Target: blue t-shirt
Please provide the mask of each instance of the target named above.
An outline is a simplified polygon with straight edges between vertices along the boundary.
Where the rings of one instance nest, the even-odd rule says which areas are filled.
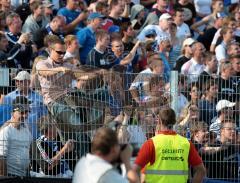
[[[80,45],[80,60],[83,65],[86,63],[87,58],[88,54],[94,47],[96,43],[95,33],[91,27],[89,26],[86,27],[82,29],[77,32],[77,38]]]
[[[60,9],[59,10],[57,13],[57,14],[65,17],[66,19],[66,23],[68,24],[75,20],[79,15],[82,12],[74,10],[70,10],[65,7],[64,7]],[[76,27],[74,32],[72,33],[76,33],[79,30],[84,27],[83,21],[82,23],[81,21],[77,27]]]
[[[164,54],[165,53],[160,53],[160,58],[162,59],[164,66],[164,76],[165,82],[169,82],[170,75],[171,69],[169,63],[169,62]]]

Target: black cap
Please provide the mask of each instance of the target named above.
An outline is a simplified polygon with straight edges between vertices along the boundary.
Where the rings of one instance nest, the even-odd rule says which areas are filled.
[[[26,97],[22,96],[17,96],[13,101],[12,106],[13,104],[13,111],[18,111],[22,112],[29,111],[29,104],[31,103]]]

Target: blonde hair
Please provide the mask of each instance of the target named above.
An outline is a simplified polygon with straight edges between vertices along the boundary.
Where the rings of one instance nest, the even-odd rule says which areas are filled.
[[[77,39],[78,38],[74,35],[67,35],[64,40],[64,42],[66,46],[70,45],[73,41]]]

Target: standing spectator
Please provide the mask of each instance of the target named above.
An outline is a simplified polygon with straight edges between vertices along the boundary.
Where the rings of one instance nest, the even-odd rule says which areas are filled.
[[[124,50],[130,52],[134,46],[134,45],[133,41],[136,35],[136,34],[130,22],[125,22],[127,23],[122,23],[122,25],[120,27],[121,32],[122,36],[122,40],[124,45]]]
[[[36,35],[34,41],[37,46],[38,49],[42,48],[44,45],[44,39],[46,35],[55,35],[59,37],[59,38],[63,40],[64,38],[63,31],[63,27],[64,27],[66,23],[64,17],[62,16],[55,16],[50,23],[43,28],[38,30],[35,35]]]
[[[196,9],[197,17],[196,16],[198,22],[199,19],[200,20],[205,17],[211,14],[212,11],[211,10],[212,0],[194,0],[193,3],[194,1],[194,5]]]
[[[221,71],[220,76],[218,80],[219,88],[218,98],[219,100],[224,99],[234,102],[239,100],[239,94],[237,86],[236,86],[233,78],[234,74],[234,71],[232,65],[233,64],[228,61],[227,61],[221,64]]]
[[[72,35],[67,35],[64,40],[66,47],[66,53],[64,57],[64,59],[71,58],[72,58],[78,61],[79,63],[79,44],[76,36]]]
[[[44,9],[43,5],[41,1],[35,1],[31,3],[30,6],[32,13],[33,14],[29,15],[24,24],[22,28],[22,32],[27,33],[29,33],[34,37],[31,39],[36,40],[35,36],[37,35],[35,34],[37,30],[42,28],[46,26],[48,23],[48,21],[44,15]]]
[[[194,5],[189,1],[191,0],[178,0],[174,6],[174,9],[180,8],[184,10],[184,21],[189,27],[195,22],[196,16],[196,11]]]
[[[191,59],[182,66],[181,71],[182,74],[187,75],[188,79],[188,83],[195,82],[197,81],[199,76],[204,69],[205,67],[203,63],[203,55],[205,51],[205,49],[202,43],[201,43],[198,42],[193,44],[192,49],[193,55]]]
[[[77,38],[79,42],[80,46],[80,60],[83,65],[86,63],[87,56],[91,49],[95,46],[96,42],[95,32],[101,27],[101,25],[104,16],[98,13],[91,13],[88,17],[87,22],[88,20],[88,25],[82,29],[77,32]]]
[[[107,69],[111,68],[114,63],[110,63],[106,56],[105,58],[106,52],[110,42],[110,38],[109,34],[105,31],[104,30],[100,30],[96,32],[96,45],[89,53],[87,58],[86,65],[88,65],[101,68]]]
[[[216,57],[218,61],[218,68],[220,69],[222,61],[223,63],[225,59],[227,59],[228,55],[227,57],[227,45],[232,41],[233,41],[234,36],[233,34],[233,30],[227,27],[223,27],[221,31],[221,34],[223,38],[222,42],[215,48],[215,51]]]
[[[22,22],[18,14],[14,13],[12,13],[8,15],[6,20],[8,28],[9,31],[5,33],[8,40],[9,45],[8,46],[8,51],[10,51],[17,43],[21,43],[21,47],[16,50],[9,58],[9,60],[13,60],[14,64],[15,64],[15,68],[30,68],[31,63],[30,65],[31,58],[33,51],[32,47],[32,43],[30,39],[30,35],[25,33],[22,34],[24,38],[24,40],[23,42],[20,38],[22,27]]]
[[[182,46],[182,55],[176,60],[176,64],[174,68],[174,70],[177,70],[180,74],[182,66],[188,61],[191,59],[193,53],[192,50],[192,45],[196,42],[195,40],[191,38],[188,38],[184,40]]]
[[[143,24],[145,20],[145,11],[144,6],[143,6],[139,4],[134,4],[136,5],[132,6],[131,10],[130,19],[134,30],[138,31],[142,29]]]
[[[144,27],[150,25],[158,24],[160,16],[166,13],[171,14],[173,13],[173,9],[171,4],[170,1],[162,0],[157,0],[157,2],[156,7],[153,8],[147,16],[146,20],[145,21],[143,26],[141,27]]]
[[[87,11],[85,10],[81,11],[81,12],[77,10],[79,6],[80,2],[80,1],[76,0],[67,0],[67,2],[66,6],[58,10],[58,15],[64,16],[66,21],[66,24],[63,29],[64,29],[64,32],[71,33],[75,33],[80,29],[84,27],[83,21],[87,18]],[[82,3],[83,1],[81,0],[81,1]]]
[[[189,27],[185,22],[184,24],[184,10],[180,8],[177,8],[175,11],[173,16],[174,22],[175,23],[177,27],[177,31],[176,36],[180,41],[180,43],[184,43],[182,42],[187,38],[191,36],[191,33]]]
[[[146,35],[149,31],[150,30],[154,30],[156,32],[157,36],[156,35],[156,40],[159,41],[161,37],[168,37],[170,40],[170,34],[168,32],[170,25],[171,27],[172,21],[172,16],[170,14],[166,13],[165,13],[161,15],[159,19],[158,25],[148,25],[145,27],[144,28],[137,37],[138,40],[143,41],[145,40]]]
[[[233,108],[236,104],[236,103],[228,101],[229,100],[221,100],[217,102],[216,109],[217,113],[218,113],[216,117],[212,119],[212,122],[210,126],[209,130],[217,134],[217,138],[219,141],[220,137],[220,131],[222,123],[225,120],[231,120],[233,119],[233,115],[234,111]]]
[[[124,10],[125,2],[123,1],[116,0],[112,0],[110,3],[110,12],[108,17],[106,18],[111,19],[109,20],[113,22],[110,25],[109,23],[110,26],[107,27],[109,27],[112,25],[115,25],[120,26],[122,22],[127,22],[125,21],[130,20],[120,16],[123,14]]]
[[[205,97],[198,102],[198,105],[200,113],[200,120],[205,122],[209,125],[211,124],[211,120],[216,116],[217,116],[216,106],[216,102],[218,91],[218,84],[214,81],[216,80],[208,80],[204,83],[204,87],[202,88],[203,92],[203,93]]]
[[[27,121],[26,121],[30,131],[31,132],[34,139],[37,137],[39,132],[37,126],[37,122],[39,118],[47,113],[47,110],[43,103],[43,101],[42,96],[41,96],[30,88],[30,84],[31,78],[30,74],[26,71],[20,71],[14,79],[16,83],[17,89],[11,92],[4,96],[3,103],[3,105],[11,105],[16,97],[21,96],[23,96],[27,98],[30,104],[29,105],[29,109],[30,109],[28,114]]]
[[[234,76],[236,76],[238,77],[234,79],[236,79],[238,84],[239,84],[240,74],[240,54],[236,54],[238,55],[231,56],[230,59],[231,62],[233,67],[234,72]]]
[[[13,102],[13,108],[11,118],[9,121],[5,122],[4,126],[0,130],[0,157],[1,155],[0,164],[0,176],[27,176],[29,172],[29,167],[30,159],[29,155],[30,145],[32,141],[32,137],[30,132],[25,122],[28,115],[29,108],[28,107],[28,100],[24,97],[17,97]]]
[[[76,166],[74,175],[73,179],[73,183],[79,183],[77,182],[86,183],[108,182],[125,183],[129,182],[135,183],[139,182],[138,177],[136,173],[132,168],[130,162],[130,158],[132,154],[132,150],[128,144],[124,149],[120,150],[119,142],[118,141],[116,132],[115,132],[109,128],[99,128],[95,134],[91,144],[91,153],[89,153],[84,157],[80,159]],[[120,158],[126,169],[127,179],[122,177],[114,168],[113,164]]]
[[[143,168],[146,175],[144,180],[147,182],[187,182],[189,173],[188,170],[189,166],[192,166],[195,171],[192,181],[201,182],[205,175],[205,169],[201,159],[196,150],[193,144],[183,137],[177,134],[171,129],[176,122],[176,118],[175,113],[171,108],[164,108],[159,111],[156,132],[157,135],[145,142],[141,148],[135,161],[135,169],[139,171]]]
[[[44,14],[44,15],[48,22],[50,22],[52,20],[53,16],[53,10],[54,4],[52,4],[50,0],[43,0]]]

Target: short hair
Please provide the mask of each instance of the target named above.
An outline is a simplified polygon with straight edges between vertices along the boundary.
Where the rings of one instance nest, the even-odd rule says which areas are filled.
[[[184,12],[183,8],[178,8],[180,7],[173,9],[175,10],[173,16],[176,16],[177,12],[182,12],[183,13]]]
[[[204,55],[205,62],[206,60],[209,61],[210,61],[214,58],[216,58],[215,54],[214,54],[210,52],[206,52]]]
[[[221,123],[220,129],[224,128],[226,123],[232,123],[237,124],[232,120],[234,119],[224,119]]]
[[[202,121],[194,121],[190,123],[190,129],[192,136],[192,137],[199,131],[204,129],[208,129],[208,124],[206,122]]]
[[[154,67],[159,66],[159,63],[163,64],[163,62],[161,58],[160,58],[158,53],[154,53],[148,57],[148,65],[150,68],[151,69],[156,68]]]
[[[229,27],[225,26],[223,26],[220,32],[221,36],[225,35],[230,29]]]
[[[66,45],[70,45],[74,40],[77,40],[77,37],[74,35],[68,35],[64,38],[64,42]]]
[[[230,62],[231,61],[234,59],[239,59],[240,61],[240,54],[235,54],[237,55],[231,55],[229,58]]]
[[[55,42],[53,42],[50,46],[51,49],[54,49],[56,44],[58,44],[65,45],[63,41],[60,39],[56,39]]]
[[[20,16],[16,13],[13,12],[9,14],[6,19],[6,23],[8,26],[12,24],[14,18],[20,18]]]
[[[158,116],[162,124],[163,125],[167,127],[172,128],[173,126],[176,122],[176,116],[175,112],[172,108],[168,107],[163,107],[165,108],[160,109],[158,113]]]
[[[118,0],[111,0],[110,5],[110,9],[111,9],[115,6],[119,4],[121,2]]]
[[[96,40],[100,40],[105,36],[109,34],[104,30],[100,29],[102,30],[98,30],[95,34],[96,38]]]
[[[58,36],[54,35],[46,35],[44,38],[44,46],[47,47],[49,46],[49,42],[51,44],[55,43],[55,42],[60,40],[60,38]]]
[[[221,72],[231,66],[232,66],[232,63],[229,61],[224,61],[223,64],[222,62],[220,67],[222,68],[220,68]]]
[[[206,81],[205,82],[203,86],[203,89],[204,93],[207,93],[209,90],[211,86],[219,85],[218,84],[218,83],[216,79],[210,79]]]
[[[42,5],[42,2],[38,0],[33,1],[30,5],[30,8],[31,12],[34,12],[38,7]]]
[[[59,20],[64,20],[66,23],[66,18],[64,16],[60,15],[58,15],[54,16],[54,17],[51,21],[51,22],[55,22]]]
[[[95,8],[97,12],[102,11],[103,8],[108,7],[108,4],[105,2],[97,2],[97,3]]]
[[[94,155],[94,153],[99,152],[103,155],[106,155],[110,153],[112,147],[115,147],[113,146],[118,145],[118,140],[116,132],[109,128],[104,127],[100,127],[96,132],[93,138],[91,145],[91,151]]]

